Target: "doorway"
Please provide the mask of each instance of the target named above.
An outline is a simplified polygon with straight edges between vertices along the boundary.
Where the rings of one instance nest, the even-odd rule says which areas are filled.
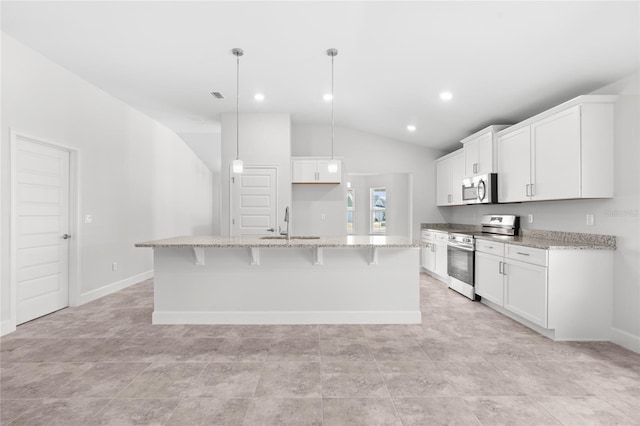
[[[231,190],[230,235],[234,236],[249,235],[274,235],[277,231],[277,169],[273,167],[249,167],[244,168],[243,173],[231,176]]]
[[[74,268],[76,261],[75,251],[78,247],[74,242],[77,237],[74,226],[76,222],[75,212],[76,203],[75,166],[77,153],[72,149],[20,134],[12,131],[11,138],[11,282],[12,320],[18,325],[66,307],[70,304],[70,284],[75,278]]]

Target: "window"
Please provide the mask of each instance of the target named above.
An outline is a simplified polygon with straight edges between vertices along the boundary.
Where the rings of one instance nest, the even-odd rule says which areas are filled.
[[[348,189],[347,192],[347,234],[354,234],[354,223],[355,201],[355,196],[354,189]]]
[[[386,233],[386,188],[370,188],[370,197],[371,223],[370,232],[375,234]]]

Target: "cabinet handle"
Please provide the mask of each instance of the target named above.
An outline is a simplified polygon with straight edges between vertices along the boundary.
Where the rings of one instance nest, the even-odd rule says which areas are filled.
[[[485,246],[489,249],[493,249],[495,247],[491,246]]]
[[[451,203],[452,201],[452,196],[450,193],[448,196],[448,203]]]
[[[525,185],[526,189],[526,196],[529,197],[530,195],[530,184],[527,184]]]
[[[431,247],[431,251],[434,252],[436,251],[436,247],[435,244],[432,244]]]
[[[474,163],[473,166],[473,173],[478,173],[478,163]]]
[[[502,262],[502,275],[507,275],[506,272],[505,268],[506,264],[505,262]]]
[[[503,262],[500,261],[499,264],[499,274],[503,274]]]
[[[530,256],[530,254],[528,253],[516,252],[516,254],[526,256]]]
[[[535,184],[531,184],[530,186],[531,190],[531,195],[532,197],[535,196]]]

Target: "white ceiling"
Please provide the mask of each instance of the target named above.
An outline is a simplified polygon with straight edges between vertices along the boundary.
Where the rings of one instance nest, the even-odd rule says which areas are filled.
[[[335,124],[440,149],[453,148],[461,138],[487,125],[514,122],[583,93],[587,93],[631,73],[639,67],[639,5],[637,1],[501,2],[470,1],[416,2],[218,2],[210,1],[124,2],[56,2],[2,1],[2,30],[83,78],[128,103],[181,134],[208,134],[220,132],[220,112],[235,112],[236,63],[230,49],[240,46],[246,53],[241,59],[240,112],[291,112],[293,124],[330,124],[330,106],[321,97],[330,90],[330,61],[325,49],[336,48],[340,51],[335,60]],[[452,91],[454,98],[445,104],[438,96],[442,90]],[[208,93],[214,90],[224,93],[226,100],[214,100]],[[261,104],[252,99],[258,90],[267,96]],[[416,124],[417,132],[408,133],[406,124]]]

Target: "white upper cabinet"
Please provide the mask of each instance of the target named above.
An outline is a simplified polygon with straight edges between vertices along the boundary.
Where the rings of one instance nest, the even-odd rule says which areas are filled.
[[[341,183],[341,161],[337,159],[338,165],[338,171],[334,173],[328,172],[329,159],[292,158],[292,183]]]
[[[464,177],[470,177],[475,175],[493,173],[497,171],[495,142],[496,140],[495,133],[509,126],[503,125],[493,125],[477,132],[461,141],[464,146],[465,166],[464,173]]]
[[[464,152],[462,148],[454,152],[436,160],[436,201],[438,206],[462,205],[462,180],[464,177]]]
[[[592,95],[579,97],[500,132],[497,137],[499,202],[515,202],[583,198],[605,198],[613,196],[613,113],[616,96]]]
[[[515,202],[528,201],[530,198],[529,186],[530,182],[530,129],[528,126],[517,130],[503,134],[498,139],[497,149],[498,151],[498,196],[499,202]]]

